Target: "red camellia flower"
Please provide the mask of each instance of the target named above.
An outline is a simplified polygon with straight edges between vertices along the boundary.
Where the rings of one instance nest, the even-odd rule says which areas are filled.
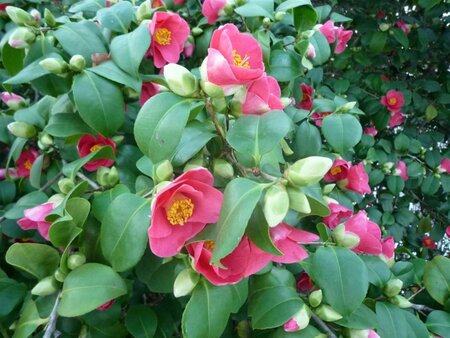
[[[332,167],[331,168],[324,177],[325,182],[334,182],[345,179],[347,176],[348,170],[351,166],[350,163],[342,159],[336,159],[333,163]]]
[[[369,254],[378,255],[382,254],[381,231],[377,224],[369,220],[365,211],[360,211],[348,219],[344,224],[345,232],[355,235],[359,238],[359,243],[355,247],[351,248],[354,252],[363,254],[365,253]]]
[[[78,151],[80,158],[84,157],[104,146],[110,146],[113,150],[116,154],[116,145],[112,140],[101,135],[95,136],[88,134],[84,134],[80,139],[77,146]],[[87,163],[82,167],[91,172],[96,171],[100,166],[106,167],[110,167],[114,162],[114,160],[108,159],[98,159]]]
[[[108,309],[115,303],[115,299],[113,299],[103,304],[96,309],[99,311],[103,311]]]
[[[334,23],[334,22],[330,20],[329,20],[319,27],[319,31],[325,36],[329,44],[334,43],[336,38],[335,33],[336,26],[335,28]]]
[[[161,86],[155,83],[151,82],[144,82],[142,83],[141,94],[139,100],[140,105],[143,106],[145,102],[155,95],[159,93],[161,89]]]
[[[303,293],[308,293],[313,290],[314,286],[314,284],[312,280],[308,274],[304,271],[300,273],[300,274],[296,284],[297,288],[297,290]]]
[[[213,223],[217,222],[221,208],[223,199],[223,193],[213,187],[214,178],[210,172],[204,168],[195,168],[184,173],[159,192],[153,202],[151,224],[148,231],[150,246],[153,253],[160,257],[168,257],[173,256],[180,252],[186,241],[192,238],[196,235],[209,223]]]
[[[408,24],[402,20],[397,20],[399,21],[396,21],[395,25],[403,31],[406,35],[410,33],[411,31],[411,25]]]
[[[262,58],[262,51],[258,42],[251,34],[241,33],[235,25],[231,24],[227,24],[217,29],[213,34],[207,58],[203,61],[206,66],[206,71],[202,75],[203,80],[210,82],[223,88],[225,94],[228,95],[232,93],[236,90],[236,86],[245,85],[260,78],[263,74],[264,70],[264,64]]]
[[[152,38],[149,50],[147,52],[146,56],[152,56],[155,67],[161,68],[168,63],[177,63],[186,41],[190,33],[189,24],[177,14],[173,14],[166,12],[156,12],[148,26]]]
[[[386,94],[386,95],[381,97],[381,104],[387,108],[390,112],[396,113],[400,112],[400,111],[404,104],[404,97],[402,92],[400,92],[393,90],[389,90]]]
[[[207,18],[208,24],[212,24],[216,21],[217,21],[220,15],[219,13],[221,12],[227,3],[227,0],[205,0],[202,6],[202,14]]]
[[[281,91],[278,83],[273,77],[267,76],[264,72],[263,76],[256,80],[248,87],[242,109],[243,114],[251,114],[260,115],[272,110],[276,110],[277,109],[282,110],[283,106],[280,99]]]
[[[39,152],[36,150],[31,148],[28,150],[23,150],[15,163],[16,167],[16,173],[18,177],[29,177],[32,166],[35,161],[39,155]]]
[[[402,179],[403,181],[407,181],[409,178],[407,174],[407,168],[405,162],[404,162],[400,160],[399,159],[396,170],[398,170],[398,174]]]
[[[391,114],[389,122],[389,128],[393,128],[402,124],[403,123],[404,115],[400,112],[391,113]]]
[[[307,110],[311,110],[313,102],[313,87],[308,85],[302,82],[301,87],[302,93],[302,97],[301,102],[297,104],[297,107],[301,109]]]
[[[449,225],[446,229],[446,233],[447,237],[449,237],[450,239],[450,227]]]
[[[312,114],[311,113],[310,117],[318,127],[322,127],[322,123],[324,118],[334,113],[330,112],[316,112]]]
[[[49,240],[48,232],[51,225],[51,223],[46,221],[45,219],[50,212],[56,207],[56,203],[52,202],[48,202],[29,209],[24,209],[24,217],[18,220],[17,223],[23,230],[30,230],[37,229],[41,236],[46,239]]]
[[[368,135],[372,135],[370,136],[375,137],[378,133],[377,129],[374,127],[368,127],[364,128],[364,134]]]
[[[432,240],[430,236],[426,235],[423,238],[422,242],[422,246],[432,250],[436,249],[436,243]]]
[[[210,264],[214,247],[214,241],[209,241],[195,242],[186,246],[189,254],[193,257],[194,265],[194,269],[205,277],[208,281],[217,286],[237,283],[241,280],[257,272],[270,262],[270,255],[266,253],[257,247],[245,236],[244,236],[236,248],[228,255],[219,261],[224,268],[216,266]]]
[[[393,237],[391,236],[390,236],[382,240],[382,252],[381,257],[387,262],[389,262],[393,260],[395,255],[395,242]]]
[[[438,171],[442,173],[445,173],[450,174],[450,159],[448,158],[443,158],[438,168]]]
[[[336,31],[336,37],[337,41],[335,49],[335,53],[338,54],[344,52],[347,47],[348,42],[351,38],[353,34],[353,30],[345,30],[341,25]]]
[[[352,211],[349,209],[336,203],[329,203],[328,206],[330,210],[330,215],[323,218],[323,223],[324,223],[331,229],[333,229],[339,225],[343,220],[352,216]]]
[[[365,171],[364,166],[362,162],[356,165],[351,167],[348,171],[346,179],[337,183],[340,187],[353,192],[360,193],[358,194],[370,193],[371,189],[368,183],[369,178]]]

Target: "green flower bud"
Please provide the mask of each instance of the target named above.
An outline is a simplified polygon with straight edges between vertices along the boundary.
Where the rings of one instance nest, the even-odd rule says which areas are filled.
[[[152,12],[151,3],[148,1],[144,1],[138,8],[136,12],[136,17],[139,23],[146,19],[151,19],[151,15],[153,11]]]
[[[36,130],[34,126],[28,123],[20,121],[16,121],[8,124],[7,127],[11,134],[15,135],[14,136],[23,138],[28,139],[34,137],[36,134]]]
[[[312,156],[300,160],[296,162],[285,171],[285,175],[288,180],[292,185],[297,186],[307,186],[313,184],[318,183],[328,171],[331,167],[333,162],[330,158],[316,156]]]
[[[164,76],[168,85],[170,90],[174,92],[175,94],[186,97],[192,96],[198,89],[198,82],[196,78],[189,70],[182,66],[174,63],[170,63],[164,67]]]
[[[289,207],[294,210],[301,213],[306,214],[312,213],[311,212],[311,208],[308,200],[306,196],[303,192],[298,189],[292,187],[288,187],[287,190],[289,198]]]
[[[58,75],[64,74],[66,73],[68,69],[68,65],[64,60],[55,58],[47,58],[39,62],[39,65],[43,68],[51,73]]]
[[[73,270],[83,265],[86,261],[86,256],[83,254],[79,252],[78,252],[76,253],[75,253],[70,256],[69,257],[67,261],[67,265],[70,270]]]
[[[281,184],[276,184],[271,186],[270,186],[265,195],[264,200],[263,211],[267,222],[270,227],[274,227],[281,223],[286,215],[288,211],[289,207],[289,196],[285,186]]]
[[[232,165],[226,161],[222,159],[215,159],[213,163],[213,171],[214,175],[227,179],[231,179],[234,175],[234,170]]]
[[[227,107],[227,102],[224,97],[219,97],[217,98],[212,98],[212,100],[211,100],[213,108],[215,112],[221,113],[225,111]]]
[[[343,316],[336,311],[330,306],[325,304],[321,304],[315,311],[315,312],[319,318],[325,321],[336,321],[343,318]]]
[[[111,167],[107,177],[108,186],[115,186],[120,180],[120,176],[118,171],[116,167],[114,166],[112,167]]]
[[[41,21],[41,14],[38,10],[34,9],[31,9],[33,10],[29,10],[31,11],[29,12],[32,17],[33,17],[35,22],[38,23]]]
[[[36,22],[33,16],[29,13],[17,7],[12,6],[8,6],[7,8],[6,6],[6,12],[10,18],[13,22],[19,25],[32,25],[36,26]]]
[[[332,183],[330,184],[328,184],[324,186],[322,190],[324,195],[330,194],[336,185],[337,184]],[[337,201],[336,202],[338,205]]]
[[[383,292],[385,296],[389,297],[393,297],[399,294],[402,289],[403,285],[403,282],[399,279],[392,279],[388,281],[384,287]]]
[[[75,184],[73,180],[69,178],[63,178],[58,181],[58,187],[63,194],[66,194],[70,192],[75,186]]]
[[[39,140],[43,146],[44,145],[46,147],[53,145],[54,139],[53,141],[53,137],[48,134],[44,132],[41,132],[39,136]]]
[[[69,62],[69,66],[71,70],[79,72],[83,70],[86,66],[86,61],[84,57],[81,55],[77,54],[72,56]]]
[[[158,182],[165,181],[167,181],[171,179],[173,174],[173,167],[170,161],[166,160],[165,160],[158,165],[155,171],[154,179]]]
[[[48,8],[45,8],[44,13],[44,18],[47,25],[47,26],[52,27],[54,27],[56,24],[56,19],[52,13]]]
[[[271,23],[272,23],[270,18],[266,17],[263,19],[263,25],[269,27],[270,27]]]
[[[187,163],[184,168],[183,171],[184,172],[188,171],[188,170],[204,166],[204,162],[202,158],[195,158],[197,159],[193,159],[188,162]]]
[[[360,242],[360,238],[355,234],[348,232],[345,231],[345,227],[344,224],[339,224],[333,231],[333,236],[336,241],[336,243],[340,246],[351,249],[352,248],[356,247],[359,243]]]
[[[14,48],[19,49],[29,48],[29,43],[32,43],[35,39],[35,35],[29,28],[23,27],[17,27],[12,33],[9,37],[8,42],[9,45]]]
[[[221,13],[222,11],[223,13],[224,14],[228,16],[232,16],[234,13],[234,7],[231,3],[227,3],[224,7],[220,13],[219,11],[219,15],[223,14]]]
[[[49,276],[44,278],[35,285],[31,292],[32,295],[43,296],[47,296],[53,294],[58,290],[58,286],[56,281],[54,277],[53,276]]]
[[[291,98],[289,97],[281,97],[281,99],[280,99],[283,106],[285,109],[288,105],[289,106],[294,103],[296,102]]]
[[[242,103],[239,101],[234,99],[230,101],[230,112],[234,117],[238,118],[242,113]]]
[[[275,21],[279,22],[279,21],[283,20],[284,16],[285,18],[286,12],[276,12],[275,15]]]
[[[379,24],[379,29],[383,32],[384,32],[390,29],[391,25],[386,23],[383,23]]]
[[[401,308],[410,308],[412,305],[412,303],[408,301],[405,297],[398,295],[395,296],[389,299],[389,302],[400,307]]]
[[[176,298],[184,296],[190,294],[197,284],[199,280],[199,276],[196,272],[189,268],[186,268],[178,274],[175,280],[173,289],[174,295]]]
[[[319,289],[310,293],[309,297],[308,295],[308,300],[311,306],[314,307],[318,307],[321,303],[323,299],[322,290]]]
[[[193,36],[198,36],[202,34],[203,34],[203,29],[202,29],[199,27],[196,27],[192,28],[191,32]]]
[[[353,109],[356,105],[356,102],[354,101],[350,102],[348,102],[339,107],[336,112],[339,112],[344,113],[348,112]]]
[[[59,268],[55,271],[54,276],[54,278],[58,281],[62,283],[62,281],[63,283],[66,277],[66,274],[60,269]]]

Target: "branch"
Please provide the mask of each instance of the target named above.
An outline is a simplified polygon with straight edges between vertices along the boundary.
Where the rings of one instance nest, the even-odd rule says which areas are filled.
[[[96,183],[80,172],[79,173],[78,171],[77,176],[88,183],[94,190],[98,190],[102,188]]]
[[[58,315],[57,314],[57,310],[60,298],[60,292],[58,292],[58,294],[56,298],[54,306],[50,315],[48,324],[47,324],[43,338],[51,338],[56,330],[56,324]]]
[[[38,190],[42,192],[43,192],[53,185],[55,182],[59,180],[59,178],[63,176],[63,174],[64,173],[60,172],[50,180],[46,182],[47,183]]]
[[[337,337],[334,333],[328,326],[325,322],[320,319],[315,313],[311,313],[311,317],[314,321],[321,329],[327,333],[328,337],[329,338],[337,338]]]
[[[430,312],[434,311],[435,310],[425,305],[419,304],[413,304],[412,303],[411,308],[417,311]]]
[[[218,134],[222,140],[225,145],[226,143],[226,139],[222,129],[220,127],[216,118],[215,114],[213,110],[213,107],[210,101],[208,99],[205,103],[205,105],[206,109],[211,117],[211,119],[213,123]]]

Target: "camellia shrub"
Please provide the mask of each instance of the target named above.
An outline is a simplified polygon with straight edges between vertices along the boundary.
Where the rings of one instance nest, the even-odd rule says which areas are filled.
[[[177,337],[200,338],[229,337],[372,337],[450,337],[450,201],[450,170],[449,131],[450,79],[448,68],[450,41],[448,1],[432,0],[399,1],[221,0],[157,0],[147,1],[63,0],[1,1],[2,102],[0,120],[0,334],[4,337]]]

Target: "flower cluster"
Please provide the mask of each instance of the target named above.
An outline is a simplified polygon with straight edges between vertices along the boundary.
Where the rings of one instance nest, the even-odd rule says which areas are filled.
[[[334,25],[334,21],[329,20],[322,25],[318,25],[319,30],[326,38],[329,44],[336,42],[335,51],[336,54],[339,54],[345,51],[348,42],[351,38],[353,34],[353,30],[345,30],[342,25],[338,27]]]
[[[324,180],[328,182],[337,182],[338,186],[342,189],[361,194],[372,192],[368,183],[368,176],[365,171],[363,163],[361,162],[356,165],[352,166],[351,163],[341,159],[336,159],[333,164],[331,168],[325,176]]]

